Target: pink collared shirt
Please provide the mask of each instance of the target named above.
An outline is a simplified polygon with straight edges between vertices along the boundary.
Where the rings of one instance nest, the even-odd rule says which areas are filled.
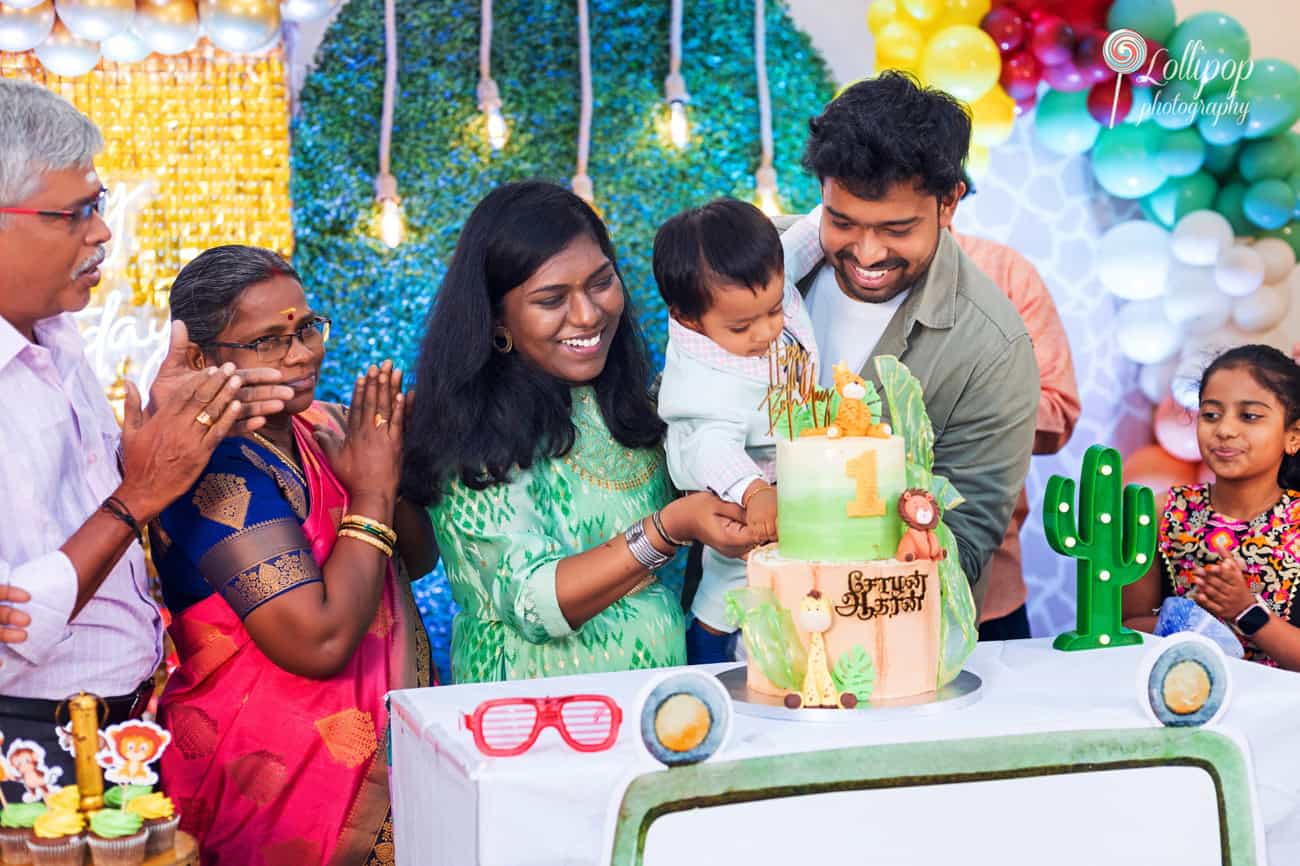
[[[28,590],[33,600],[22,607],[33,617],[25,643],[0,645],[0,696],[60,700],[81,689],[108,698],[132,693],[154,671],[162,658],[161,617],[150,593],[143,551],[133,543],[74,621],[68,623],[77,595],[77,576],[69,559],[59,549],[121,482],[116,456],[121,433],[102,388],[84,354],[82,337],[70,314],[39,321],[35,329],[36,344],[27,341],[10,323],[0,317],[0,481],[0,580]]]

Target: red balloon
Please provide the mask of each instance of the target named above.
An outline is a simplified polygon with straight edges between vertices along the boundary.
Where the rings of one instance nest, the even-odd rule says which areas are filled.
[[[1024,41],[1026,33],[1026,22],[1019,12],[1009,7],[1004,7],[992,10],[982,18],[980,27],[995,41],[1003,55],[1019,48]]]
[[[1107,13],[1113,0],[1070,0],[1069,3],[1058,5],[1059,13],[1071,24],[1077,28],[1092,27],[1104,27]]]
[[[1163,69],[1167,61],[1171,59],[1169,53],[1163,45],[1151,39],[1144,37],[1147,48],[1147,58],[1139,69],[1125,77],[1139,87],[1160,86],[1164,83],[1163,74]]]
[[[1066,92],[1080,92],[1089,88],[1092,83],[1072,61],[1068,60],[1062,63],[1046,67],[1043,72],[1043,78],[1053,89]]]
[[[1107,36],[1106,32],[1094,27],[1081,31],[1073,53],[1073,61],[1075,65],[1091,83],[1102,83],[1113,79],[1117,74],[1106,64],[1103,49],[1103,45]]]
[[[1037,102],[1037,95],[1035,94],[1016,101],[1016,115],[1020,116],[1034,109]]]
[[[1043,16],[1034,26],[1031,38],[1031,46],[1034,53],[1046,67],[1062,63],[1071,58],[1074,46],[1074,30],[1061,16]]]
[[[1113,82],[1095,84],[1090,90],[1087,99],[1087,108],[1091,116],[1100,123],[1109,124],[1111,117],[1111,110],[1114,99],[1115,86]],[[1115,124],[1123,121],[1132,109],[1134,100],[1132,86],[1127,77],[1121,80],[1119,99],[1115,114]]]
[[[1022,50],[1004,58],[1000,78],[1000,83],[1006,92],[1017,101],[1035,96],[1042,73],[1042,66],[1034,55],[1029,50]]]

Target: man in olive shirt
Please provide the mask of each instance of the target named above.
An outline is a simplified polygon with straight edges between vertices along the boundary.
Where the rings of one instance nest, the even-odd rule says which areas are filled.
[[[849,87],[812,121],[803,163],[821,182],[822,204],[817,233],[793,227],[783,238],[789,260],[808,261],[791,245],[820,242],[821,262],[805,275],[792,274],[807,297],[824,369],[840,359],[874,381],[874,356],[898,355],[920,381],[936,437],[934,473],[947,477],[967,500],[944,516],[957,540],[961,566],[972,583],[977,580],[1003,537],[1029,467],[1039,400],[1039,374],[1030,338],[1013,304],[962,251],[948,230],[964,189],[963,166],[969,146],[970,118],[948,94],[919,87],[912,77],[888,72]]]

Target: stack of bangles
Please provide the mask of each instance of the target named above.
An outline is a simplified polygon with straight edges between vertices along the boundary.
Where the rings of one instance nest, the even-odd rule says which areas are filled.
[[[643,519],[634,523],[625,531],[624,536],[631,554],[643,568],[652,572],[666,564],[673,556],[663,553],[652,544],[646,534]],[[651,521],[656,533],[675,550],[685,544],[673,538],[664,529],[660,512],[654,512],[651,516]]]
[[[381,551],[388,558],[392,558],[398,537],[393,529],[381,522],[358,514],[347,514],[342,518],[337,536],[351,538],[370,545]]]

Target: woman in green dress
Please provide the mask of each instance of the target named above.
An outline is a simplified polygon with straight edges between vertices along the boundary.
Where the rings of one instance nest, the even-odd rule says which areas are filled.
[[[740,508],[703,492],[675,499],[662,453],[663,426],[648,395],[649,365],[605,227],[593,210],[573,193],[552,184],[533,181],[500,186],[476,207],[465,225],[437,298],[422,346],[406,444],[402,496],[427,507],[459,613],[453,623],[451,662],[453,682],[475,682],[677,665],[686,663],[680,588],[657,579],[655,572],[682,545],[698,540],[728,555],[740,555],[753,545]]]

